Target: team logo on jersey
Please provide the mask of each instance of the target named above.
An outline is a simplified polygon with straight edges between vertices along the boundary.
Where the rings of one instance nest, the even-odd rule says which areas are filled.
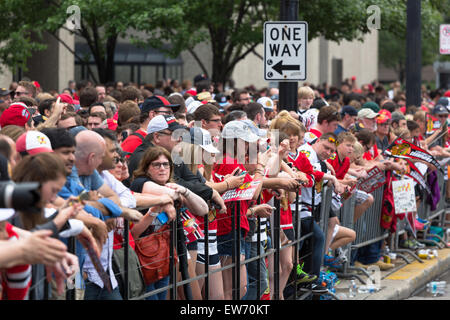
[[[330,157],[329,159],[331,160],[335,160],[336,158],[336,152],[334,152]]]
[[[305,154],[306,157],[309,158],[311,154],[310,151],[306,150],[300,150],[301,153]]]

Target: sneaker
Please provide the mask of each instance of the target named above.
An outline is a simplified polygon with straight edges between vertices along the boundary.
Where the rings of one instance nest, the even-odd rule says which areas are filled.
[[[367,265],[360,263],[362,262],[356,261],[354,263],[354,267],[365,269],[369,268],[368,267]]]
[[[313,294],[323,294],[328,293],[328,289],[320,283],[318,281],[311,283],[310,289]]]
[[[338,248],[337,250],[336,248],[336,252],[337,258],[336,256],[337,261],[338,261],[343,264],[347,262],[348,261],[347,256],[347,250],[343,250],[342,248]]]
[[[405,240],[403,240],[399,243],[400,247],[404,248],[405,249],[409,249],[414,250],[418,249],[417,245],[415,245],[413,241],[409,239]]]
[[[338,269],[342,267],[342,266],[337,259],[337,258],[325,254],[324,256],[324,260],[323,264],[326,266],[333,268],[338,268]]]
[[[412,241],[415,246],[419,249],[422,249],[426,247],[426,245],[420,242],[415,239],[410,240]]]
[[[304,263],[301,264],[303,265],[297,264],[297,284],[308,283],[310,283],[316,280],[317,278],[317,276],[316,275],[312,275],[305,272],[303,270]]]
[[[371,265],[374,265],[379,267],[381,271],[385,271],[391,269],[395,267],[395,265],[390,263],[386,263],[380,260],[376,262]]]

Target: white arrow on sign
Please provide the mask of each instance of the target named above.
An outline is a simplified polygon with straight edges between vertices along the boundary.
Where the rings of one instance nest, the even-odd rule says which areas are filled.
[[[306,58],[307,36],[307,23],[300,21],[279,21],[277,22],[265,22],[264,27],[264,79],[270,81],[297,81],[306,79]]]

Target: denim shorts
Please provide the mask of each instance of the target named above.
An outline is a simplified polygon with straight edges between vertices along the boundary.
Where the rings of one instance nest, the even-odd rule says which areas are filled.
[[[217,245],[219,256],[232,256],[234,250],[233,233],[231,232],[225,235],[217,236],[218,247]],[[241,229],[240,254],[245,256],[245,230]]]

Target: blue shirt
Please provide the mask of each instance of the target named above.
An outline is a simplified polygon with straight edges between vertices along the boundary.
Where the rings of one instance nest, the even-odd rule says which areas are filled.
[[[334,132],[335,135],[339,135],[342,132],[346,132],[349,130],[347,129],[346,129],[339,124],[338,125],[338,126],[336,130]]]

